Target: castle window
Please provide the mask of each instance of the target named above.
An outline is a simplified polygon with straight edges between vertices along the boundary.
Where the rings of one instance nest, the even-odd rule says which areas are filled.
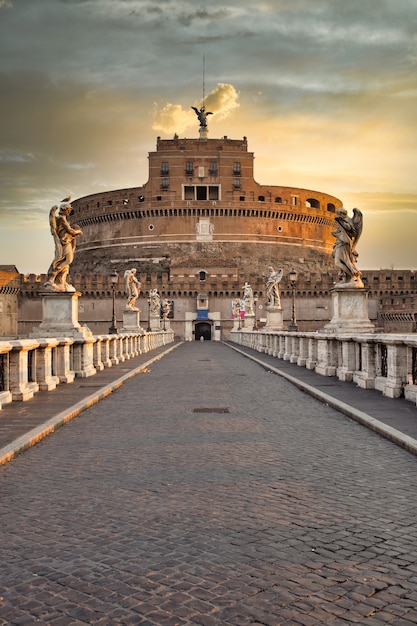
[[[158,195],[156,198],[157,201],[162,201],[162,196]]]
[[[183,185],[183,200],[188,201],[204,201],[208,200],[215,201],[220,200],[220,185]]]
[[[194,200],[194,186],[185,186],[184,189],[184,200]]]
[[[163,190],[167,190],[169,187],[169,179],[165,178],[163,178],[161,182],[161,189]]]
[[[292,206],[297,206],[297,200],[298,200],[296,196],[292,196],[291,198],[291,202]]]
[[[241,174],[241,163],[239,162],[234,162],[233,168],[233,172],[234,176],[240,176]]]
[[[217,163],[215,162],[210,162],[209,173],[213,176],[217,175]]]
[[[261,202],[265,202],[265,197],[263,195],[259,195],[261,196],[258,196],[258,201]]]
[[[197,186],[196,189],[196,199],[199,200],[207,200],[207,187],[205,186]]]
[[[108,206],[111,206],[112,204],[112,200],[108,200],[107,203]]]
[[[320,207],[320,203],[317,199],[313,198],[308,198],[306,201],[306,207],[310,208],[314,208],[319,209]]]
[[[275,199],[275,203],[282,204],[282,197],[276,197]]]
[[[209,199],[214,201],[219,200],[219,187],[217,186],[209,186]]]
[[[336,209],[335,210],[335,205],[332,203],[328,203],[327,206],[327,210],[330,212],[335,213]]]
[[[168,162],[162,162],[161,167],[161,175],[163,176],[167,176],[169,173],[169,166]]]
[[[245,196],[240,196],[239,199],[240,202],[244,202],[245,200]]]
[[[207,273],[204,271],[200,271],[199,274],[199,280],[201,281],[205,281],[206,279]]]
[[[194,171],[194,169],[193,162],[187,161],[186,164],[186,170],[185,170],[187,175],[193,175]]]
[[[240,189],[240,179],[235,179],[233,185],[234,189]]]

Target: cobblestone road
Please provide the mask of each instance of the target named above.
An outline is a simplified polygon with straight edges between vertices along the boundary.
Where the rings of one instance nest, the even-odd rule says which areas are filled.
[[[221,343],[197,342],[183,345],[59,431],[0,470],[1,516],[0,624],[100,625],[268,625],[341,625],[352,624],[408,626],[417,622],[417,458],[318,402]]]

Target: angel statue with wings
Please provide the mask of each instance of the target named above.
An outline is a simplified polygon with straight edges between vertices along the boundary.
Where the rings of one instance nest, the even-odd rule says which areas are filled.
[[[283,274],[283,270],[274,271],[274,270],[270,265],[268,273],[266,285],[267,297],[268,301],[267,306],[280,307],[281,305],[279,289],[278,285],[282,278]]]
[[[67,218],[73,209],[70,203],[70,197],[63,199],[59,206],[55,205],[51,208],[49,216],[50,229],[55,243],[55,257],[51,265],[48,281],[44,285],[47,290],[61,292],[75,292],[75,288],[67,282],[67,278],[70,266],[74,258],[74,252],[76,244],[76,238],[83,233],[78,225],[71,226]]]
[[[212,115],[214,113],[206,111],[204,104],[199,110],[195,107],[193,106],[191,107],[195,112],[199,120],[200,124],[200,128],[206,128],[207,126],[207,117],[208,115]]]
[[[336,239],[334,244],[332,253],[336,266],[339,270],[339,286],[343,284],[356,287],[363,287],[363,283],[361,279],[361,274],[356,265],[358,254],[356,250],[356,246],[362,232],[363,224],[363,217],[361,211],[356,208],[353,209],[353,218],[349,217],[346,209],[344,207],[337,209],[337,215],[335,219],[339,227],[331,233]]]
[[[125,285],[125,289],[127,296],[127,301],[126,306],[134,311],[140,310],[136,308],[135,303],[140,294],[141,283],[138,279],[136,275],[137,269],[133,268],[125,271],[124,275]]]

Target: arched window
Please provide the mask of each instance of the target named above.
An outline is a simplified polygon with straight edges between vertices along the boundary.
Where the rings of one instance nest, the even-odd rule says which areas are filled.
[[[336,209],[335,210],[335,205],[332,203],[328,203],[327,206],[327,211],[334,213],[335,213]]]
[[[263,195],[259,195],[258,197],[258,201],[261,202],[265,202],[265,197]]]
[[[320,207],[320,203],[317,199],[313,198],[308,198],[306,201],[306,206],[310,208],[314,208],[319,209]]]
[[[275,203],[280,204],[282,204],[282,197],[276,197],[275,199]]]

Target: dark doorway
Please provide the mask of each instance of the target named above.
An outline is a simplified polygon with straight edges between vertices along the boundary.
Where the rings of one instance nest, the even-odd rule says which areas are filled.
[[[211,340],[211,324],[210,324],[206,322],[200,322],[195,324],[195,340],[199,340],[203,337],[204,340]]]

